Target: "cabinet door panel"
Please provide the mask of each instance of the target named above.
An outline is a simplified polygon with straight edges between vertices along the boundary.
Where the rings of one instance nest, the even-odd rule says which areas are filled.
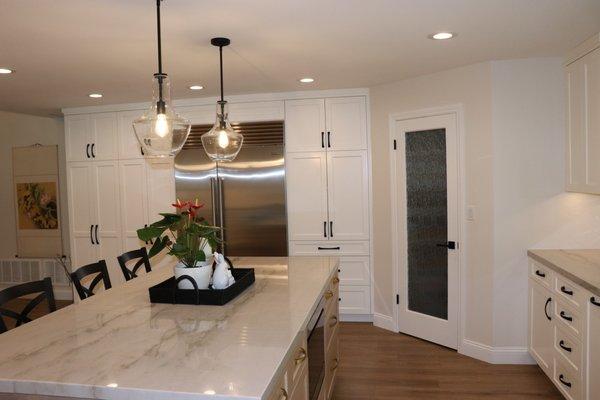
[[[65,117],[65,144],[67,161],[81,161],[89,159],[89,148],[92,141],[90,132],[89,115],[72,115]]]
[[[327,176],[326,153],[312,152],[314,153],[291,153],[286,159],[286,181],[289,240],[326,240],[326,234],[328,217],[327,212]]]
[[[598,379],[600,372],[600,304],[600,296],[590,296],[590,300],[588,304],[589,309],[587,342],[588,344],[588,358],[589,356],[587,372],[588,392],[587,398],[590,400],[600,399],[600,379]]]
[[[118,159],[118,144],[117,121],[116,113],[100,113],[90,115],[90,124],[92,136],[92,142],[93,146],[92,151],[93,159],[98,160],[114,160]]]
[[[71,260],[73,269],[90,263],[96,261],[95,247],[92,243],[93,227],[95,223],[94,194],[94,187],[92,169],[92,163],[88,162],[78,162],[76,163],[69,163],[67,171],[69,208],[69,222],[71,245]]]
[[[586,183],[586,155],[585,108],[585,68],[583,59],[568,66],[566,71],[567,77],[567,167],[567,188],[574,190],[581,190]]]
[[[365,151],[335,151],[327,154],[328,177],[329,218],[330,224],[329,236],[335,240],[365,240],[369,238],[368,182],[367,155]]]
[[[141,146],[138,141],[133,128],[133,121],[141,116],[144,110],[138,110],[134,111],[126,111],[118,113],[118,129],[119,159],[138,159],[143,158],[143,154]]]
[[[137,236],[137,230],[148,224],[147,199],[148,197],[146,175],[146,165],[145,160],[135,160],[121,161],[119,164],[120,180],[120,189],[122,220],[122,229],[123,245],[124,251],[128,251],[140,248],[146,245],[144,242],[139,240]]]
[[[325,100],[326,108],[326,129],[328,133],[328,150],[367,150],[367,144],[366,97],[360,96],[358,97],[330,98]]]
[[[544,288],[540,285],[530,280],[529,287],[529,348],[531,355],[535,358],[542,369],[548,376],[552,377],[553,359],[554,327],[551,320],[552,316],[553,299],[550,291]]]
[[[600,194],[600,48],[584,57],[585,63],[585,80],[586,82],[585,93],[587,101],[586,107],[587,137],[587,160],[588,180],[587,184],[593,188],[592,191]]]
[[[148,219],[149,223],[153,223],[161,218],[159,213],[170,212],[174,212],[172,205],[175,201],[175,188],[174,165],[172,159],[151,158],[147,158],[147,184],[148,206]],[[166,249],[162,252],[151,259],[153,269],[158,265],[166,265],[173,261],[171,257],[166,254]]]
[[[371,278],[370,269],[370,261],[369,257],[340,257],[340,271],[339,276],[340,280],[340,284],[347,286],[364,285],[370,285]]]
[[[304,100],[293,100],[285,101],[285,140],[286,152],[325,151],[325,103],[323,99],[308,99]]]
[[[106,260],[111,280],[114,287],[123,282],[124,280],[116,259],[122,252],[120,202],[119,179],[118,162],[114,161],[93,162],[94,179],[96,186],[96,223],[98,226],[98,232],[93,234],[97,239],[98,259],[102,259]]]

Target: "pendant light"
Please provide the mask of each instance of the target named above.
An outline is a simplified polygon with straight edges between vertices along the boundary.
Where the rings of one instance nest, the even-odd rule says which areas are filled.
[[[223,79],[223,47],[230,44],[229,38],[213,38],[210,43],[214,46],[219,47],[220,65],[220,84],[221,96],[219,101],[217,101],[216,121],[211,130],[201,136],[201,140],[205,151],[211,160],[218,162],[226,162],[234,160],[241,148],[243,141],[243,136],[233,129],[228,119],[228,110],[227,101],[224,100]]]
[[[153,85],[153,96],[150,108],[139,118],[133,122],[135,134],[145,153],[151,156],[158,156],[163,157],[176,155],[182,148],[189,134],[191,127],[191,123],[177,114],[171,106],[170,82],[167,74],[162,71],[161,29],[160,6],[161,0],[156,0],[156,6],[157,28],[158,72],[154,74]]]

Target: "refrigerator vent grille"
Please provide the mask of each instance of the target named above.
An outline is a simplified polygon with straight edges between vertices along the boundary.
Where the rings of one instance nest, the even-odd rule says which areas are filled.
[[[241,133],[244,137],[243,146],[256,145],[260,146],[275,145],[283,145],[284,141],[284,121],[261,121],[257,122],[251,122],[233,123],[231,124],[234,130]],[[212,128],[213,125],[206,125],[193,125],[187,140],[183,148],[187,149],[202,148],[201,136]]]

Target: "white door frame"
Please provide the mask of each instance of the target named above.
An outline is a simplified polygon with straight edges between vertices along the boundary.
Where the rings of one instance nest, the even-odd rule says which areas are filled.
[[[465,312],[466,308],[464,292],[466,285],[466,254],[467,244],[464,240],[466,227],[463,216],[465,207],[465,155],[464,146],[465,142],[464,119],[464,113],[462,104],[423,109],[389,115],[389,136],[391,205],[397,204],[398,198],[397,176],[395,165],[396,154],[393,145],[397,122],[405,120],[451,114],[455,116],[457,133],[458,188],[458,236],[456,240],[459,244],[457,249],[458,263],[458,311],[457,320],[458,324],[457,351],[461,353],[465,328]],[[395,332],[400,332],[399,313],[399,307],[396,303],[396,295],[400,293],[399,277],[400,273],[399,247],[392,245],[393,295],[393,322]],[[392,205],[391,210],[392,219],[392,243],[397,243],[400,239],[400,235],[397,229],[398,210]]]

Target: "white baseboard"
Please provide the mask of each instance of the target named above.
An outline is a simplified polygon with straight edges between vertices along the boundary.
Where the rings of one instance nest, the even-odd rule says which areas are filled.
[[[526,347],[494,347],[477,342],[468,339],[464,339],[458,350],[458,353],[493,364],[535,364],[534,359],[530,356]]]
[[[394,324],[393,317],[377,313],[373,313],[373,325],[380,328],[395,332],[395,328]]]
[[[345,322],[373,322],[373,316],[370,314],[340,314],[340,321]]]

